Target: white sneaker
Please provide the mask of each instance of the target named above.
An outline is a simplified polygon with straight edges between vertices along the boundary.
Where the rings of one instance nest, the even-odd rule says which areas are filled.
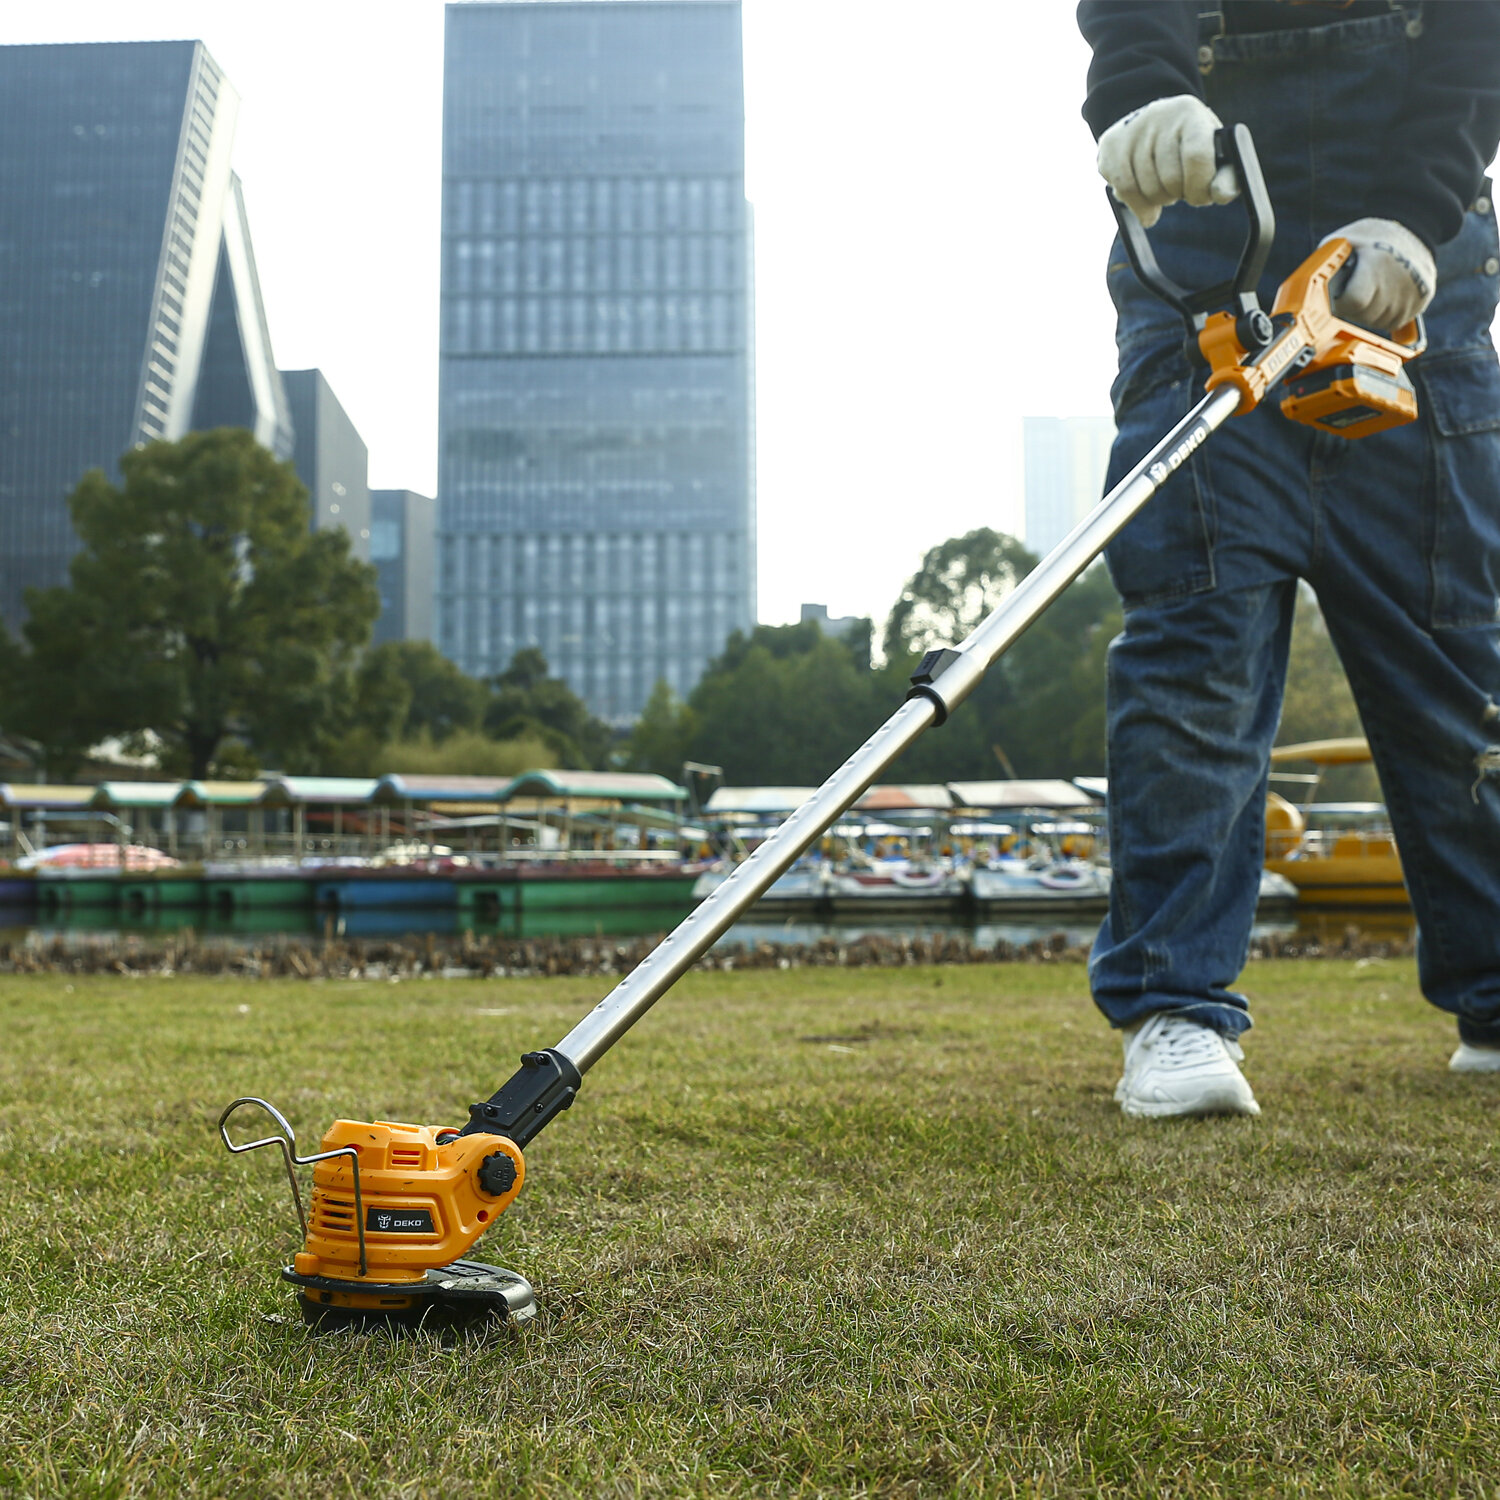
[[[1241,1047],[1212,1028],[1171,1012],[1156,1012],[1139,1025],[1124,1031],[1125,1070],[1114,1094],[1124,1113],[1131,1116],[1162,1117],[1232,1114],[1258,1115],[1261,1110],[1237,1064],[1244,1058]]]
[[[1459,1046],[1450,1059],[1449,1069],[1456,1072],[1471,1073],[1500,1072],[1500,1047],[1478,1046],[1461,1041]]]

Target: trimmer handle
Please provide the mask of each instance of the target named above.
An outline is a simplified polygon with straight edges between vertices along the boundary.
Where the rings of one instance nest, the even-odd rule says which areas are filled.
[[[1239,314],[1257,311],[1256,289],[1270,253],[1275,235],[1275,217],[1248,126],[1238,124],[1215,131],[1215,164],[1233,166],[1248,217],[1248,232],[1233,279],[1195,292],[1179,285],[1160,268],[1146,230],[1134,212],[1109,189],[1105,190],[1132,267],[1142,284],[1180,313],[1193,337],[1201,330],[1207,313],[1233,305]]]

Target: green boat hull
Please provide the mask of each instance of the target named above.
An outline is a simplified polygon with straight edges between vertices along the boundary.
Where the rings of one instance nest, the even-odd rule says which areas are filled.
[[[204,882],[204,904],[210,913],[222,917],[250,911],[306,911],[312,908],[316,881],[311,877],[292,876],[283,878],[248,877],[239,879],[220,877]]]
[[[695,876],[675,875],[642,877],[627,875],[610,877],[568,876],[527,879],[520,882],[520,909],[525,916],[542,913],[579,910],[596,912],[647,907],[689,909]]]

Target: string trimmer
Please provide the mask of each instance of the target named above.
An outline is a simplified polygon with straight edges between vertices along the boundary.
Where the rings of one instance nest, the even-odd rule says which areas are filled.
[[[1218,133],[1219,160],[1237,169],[1250,227],[1233,280],[1198,292],[1186,291],[1161,272],[1139,220],[1111,197],[1127,253],[1140,280],[1183,315],[1194,356],[1207,371],[1205,395],[964,642],[923,656],[905,700],[888,721],[646,958],[555,1046],[524,1055],[519,1070],[488,1100],[472,1105],[462,1128],[336,1120],[314,1155],[299,1156],[289,1123],[264,1099],[238,1098],[222,1114],[218,1128],[231,1152],[275,1145],[282,1150],[305,1241],[283,1278],[297,1288],[304,1314],[314,1322],[416,1321],[489,1315],[528,1318],[536,1303],[524,1277],[462,1258],[515,1199],[526,1178],[523,1150],[576,1096],[585,1074],[778,877],[930,726],[939,725],[967,698],[992,664],[1037,619],[1171,475],[1233,415],[1251,411],[1282,383],[1284,416],[1350,439],[1415,419],[1417,399],[1403,366],[1425,346],[1420,319],[1388,339],[1337,318],[1330,302],[1353,263],[1347,239],[1322,244],[1283,284],[1268,315],[1255,297],[1274,234],[1274,218],[1248,131],[1242,126]],[[226,1129],[231,1114],[249,1104],[269,1112],[278,1128],[274,1135],[236,1146]],[[295,1167],[314,1166],[310,1214],[304,1214]]]

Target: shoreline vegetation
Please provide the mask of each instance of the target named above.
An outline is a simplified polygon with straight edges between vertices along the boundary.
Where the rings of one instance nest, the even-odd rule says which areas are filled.
[[[113,974],[125,976],[227,976],[241,979],[372,980],[624,976],[651,953],[666,932],[626,937],[578,936],[507,937],[490,934],[421,934],[398,939],[278,935],[235,940],[186,930],[169,935],[32,932],[17,939],[0,938],[0,974]],[[962,930],[937,930],[913,935],[855,932],[800,941],[730,943],[710,951],[694,968],[706,972],[819,968],[901,968],[926,965],[961,966],[992,964],[1083,965],[1089,951],[1060,932],[1026,942],[983,943]],[[1411,957],[1415,951],[1412,937],[1371,934],[1352,924],[1339,931],[1267,933],[1252,940],[1249,960],[1306,959],[1376,960]]]

